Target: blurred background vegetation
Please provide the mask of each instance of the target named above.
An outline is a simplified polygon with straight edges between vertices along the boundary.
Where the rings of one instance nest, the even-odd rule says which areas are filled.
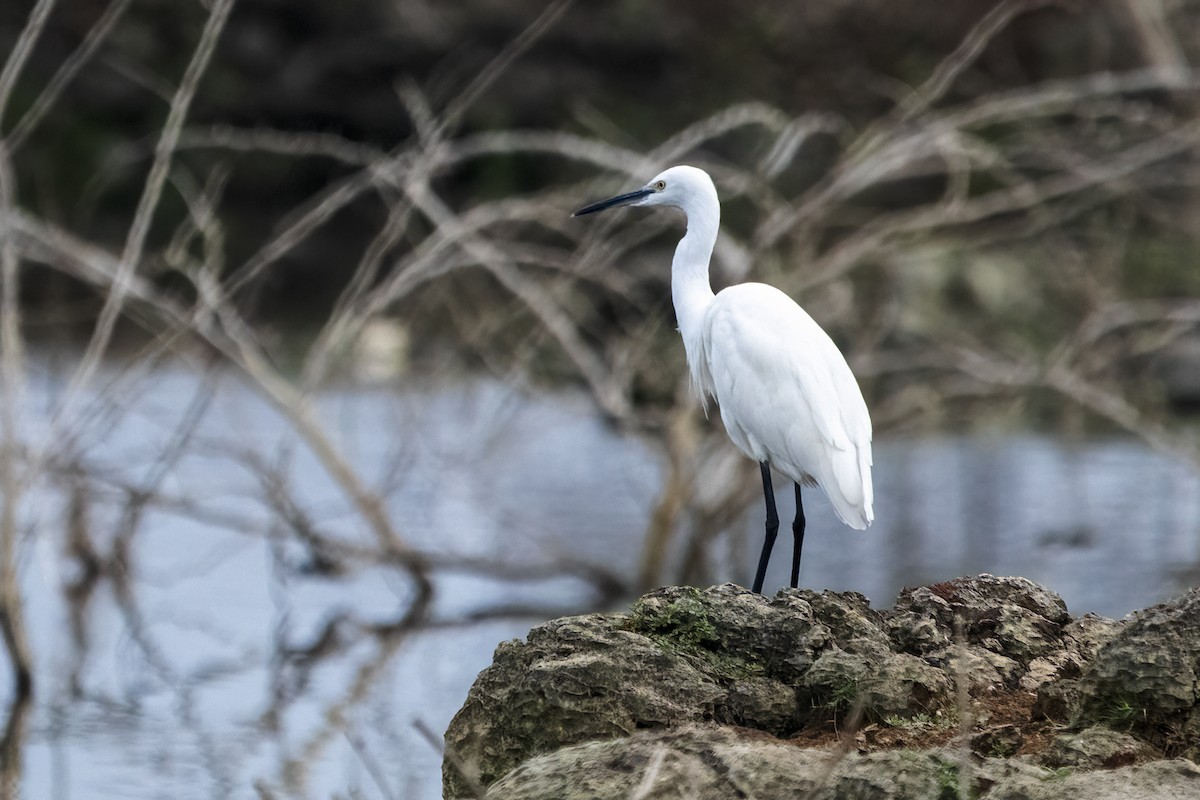
[[[769,262],[716,271],[717,282],[789,271],[816,281],[811,261],[883,213],[920,207],[934,213],[950,191],[969,201],[997,188],[1103,163],[1191,118],[1196,96],[1188,63],[1200,35],[1196,4],[1179,0],[1008,3],[968,0],[943,6],[864,0],[842,3],[764,2],[749,10],[715,2],[575,4],[559,9],[511,61],[496,61],[547,8],[540,2],[353,0],[344,3],[240,1],[235,6],[194,99],[138,272],[188,303],[195,291],[184,256],[201,257],[195,239],[165,256],[190,220],[188,195],[208,198],[220,231],[217,271],[233,275],[306,210],[375,164],[422,157],[420,114],[455,115],[439,136],[452,139],[493,131],[543,131],[575,135],[645,155],[682,130],[735,106],[759,102],[770,119],[715,132],[671,154],[740,174],[739,195],[772,194],[756,202],[726,200],[725,227],[761,256],[763,209],[812,200],[852,161],[873,125],[896,141],[947,110],[959,111],[1055,83],[1155,68],[1162,78],[983,120],[930,147],[831,196],[795,234],[800,243]],[[1128,298],[1194,298],[1200,290],[1192,153],[1182,146],[1125,174],[1077,188],[1050,221],[1032,223],[1038,205],[1003,206],[959,222],[952,213],[851,257],[837,277],[856,291],[852,315],[826,314],[825,323],[862,326],[895,293],[906,294],[899,311],[923,334],[943,339],[968,334],[1045,352],[1090,310],[1073,273],[1102,273],[1101,283]],[[19,207],[96,245],[119,252],[143,186],[170,100],[208,13],[202,3],[59,2],[17,82],[4,116],[10,133],[102,20],[112,29],[11,156]],[[238,286],[238,311],[262,330],[310,335],[324,323],[396,204],[377,187],[349,198]],[[417,358],[453,354],[471,362],[499,335],[507,354],[527,314],[478,270],[458,270],[385,310],[408,327]],[[552,218],[594,190],[563,191],[600,170],[554,147],[529,149],[515,144],[436,166],[429,181],[457,211],[560,189],[543,213]],[[87,336],[104,296],[66,270],[29,268],[20,281],[27,334],[34,339]],[[633,316],[669,314],[665,266],[642,273],[633,270],[622,292],[577,285],[587,312],[569,308],[588,337],[611,338]],[[999,10],[1004,19],[943,87],[924,86],[976,25]],[[0,41],[12,48],[33,6],[24,0],[0,9]],[[762,167],[792,119],[815,125],[782,163]],[[902,121],[894,112],[923,87],[938,89],[928,112]],[[882,347],[901,346],[910,326],[893,323],[877,332]],[[533,243],[563,246],[562,231],[528,230],[513,233]],[[397,269],[393,241],[373,280]],[[416,215],[408,242],[435,223]],[[607,191],[643,179],[630,175],[602,184]],[[1177,381],[1181,402],[1195,400],[1186,381]],[[561,268],[582,258],[564,247]],[[1123,367],[1145,364],[1123,351]]]
[[[72,621],[70,692],[101,695],[82,668],[100,649],[85,632],[107,613],[188,717],[212,670],[185,671],[144,627],[147,552],[134,546],[156,512],[231,531],[235,542],[269,541],[271,602],[286,606],[312,581],[344,586],[383,572],[401,600],[393,620],[329,602],[316,629],[270,628],[264,651],[225,669],[268,672],[273,692],[262,722],[284,742],[271,791],[304,797],[304,772],[384,679],[402,640],[432,631],[604,607],[661,582],[705,583],[741,573],[715,550],[750,553],[741,524],[759,492],[755,466],[738,457],[690,394],[670,301],[669,263],[680,222],[668,212],[572,221],[571,209],[641,183],[674,162],[708,168],[724,200],[713,284],[763,279],[792,293],[842,346],[867,396],[879,443],[911,433],[1038,429],[1069,437],[1117,433],[1193,465],[1200,464],[1200,192],[1200,0],[814,0],[810,2],[431,0],[8,0],[0,6],[0,372],[0,619],[15,700],[0,748],[0,777],[19,781],[23,718],[40,657],[21,621],[30,551],[51,540],[67,580],[49,580]],[[520,392],[580,389],[609,429],[635,435],[661,460],[661,489],[622,547],[639,549],[637,573],[558,549],[524,558],[511,542],[422,538],[399,522],[397,493],[424,479],[449,496],[449,483],[419,458],[404,425],[377,428],[407,469],[378,478],[321,402],[347,389],[395,390],[482,374]],[[222,371],[234,374],[287,423],[289,444],[220,443],[199,435]],[[316,667],[342,660],[356,669],[309,739],[286,727]],[[181,414],[157,451],[140,462],[96,453],[145,423],[138,401],[156,397]],[[248,525],[228,500],[172,483],[193,457],[211,474],[242,475],[268,521]],[[591,587],[585,600],[513,602],[479,587],[569,576]],[[465,574],[493,605],[448,616],[435,602],[439,584]],[[313,487],[335,487],[349,511],[323,517]],[[213,753],[199,746],[216,796],[233,781]],[[301,449],[320,465],[319,480],[304,485],[292,456]],[[180,364],[201,382],[190,402],[169,378]],[[483,502],[475,534],[507,525]],[[352,661],[369,644],[375,660]]]

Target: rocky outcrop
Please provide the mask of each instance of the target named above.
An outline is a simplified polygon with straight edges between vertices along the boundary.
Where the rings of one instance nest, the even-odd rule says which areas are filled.
[[[1025,579],[982,576],[904,591],[891,611],[874,610],[861,594],[786,590],[769,599],[730,584],[710,588],[666,587],[642,597],[627,614],[598,614],[554,620],[531,630],[526,641],[502,643],[446,732],[445,796],[502,798],[755,797],[942,797],[981,796],[1011,798],[1200,797],[1200,772],[1194,764],[1200,740],[1200,590],[1118,622],[1089,615],[1072,619],[1059,596]]]
[[[1100,647],[1082,677],[1074,684],[1078,721],[1092,722],[1124,730],[1167,751],[1176,753],[1193,760],[1200,760],[1200,590],[1195,589],[1174,602],[1158,605],[1132,615],[1120,630]]]
[[[826,800],[915,798],[943,800],[980,796],[1008,800],[1121,798],[1125,800],[1194,800],[1200,796],[1200,769],[1186,760],[1165,760],[1107,770],[1044,769],[1024,759],[973,758],[946,751],[893,750],[864,753],[799,748],[784,741],[752,737],[731,728],[690,726],[666,731],[642,731],[626,739],[585,743],[530,759],[491,786],[486,797],[519,800],[652,797],[658,800],[725,800],[729,798],[808,798]]]

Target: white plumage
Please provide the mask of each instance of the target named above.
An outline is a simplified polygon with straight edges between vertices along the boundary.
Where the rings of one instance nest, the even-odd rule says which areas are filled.
[[[709,263],[719,228],[719,202],[711,178],[701,169],[678,165],[663,172],[641,189],[596,203],[575,212],[577,216],[619,205],[664,205],[682,209],[689,225],[675,252],[672,267],[672,296],[692,378],[701,399],[714,397],[730,439],[746,455],[781,472],[796,483],[797,516],[792,528],[795,538],[792,585],[796,585],[804,524],[799,485],[821,486],[841,520],[855,529],[865,529],[873,520],[871,421],[863,396],[844,357],[824,330],[786,294],[763,283],[743,283],[713,294],[709,279]],[[762,469],[767,507],[767,534],[754,588],[759,592],[778,525],[768,467]]]
[[[741,451],[757,461],[765,461],[794,481],[822,487],[840,519],[853,528],[864,529],[873,521],[871,473],[871,425],[865,402],[850,369],[831,339],[804,310],[778,289],[758,282],[729,287],[716,295],[705,316],[700,340],[711,383],[705,388],[716,398],[728,435]],[[797,347],[780,348],[780,342],[791,342]]]

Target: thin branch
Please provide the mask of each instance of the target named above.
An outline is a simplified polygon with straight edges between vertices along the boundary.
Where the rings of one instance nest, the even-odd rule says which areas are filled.
[[[381,764],[368,749],[364,740],[361,736],[347,728],[342,728],[343,735],[365,768],[381,794],[384,800],[395,800],[398,796],[393,792],[388,783]]]
[[[17,151],[50,110],[66,88],[84,66],[88,63],[128,8],[133,0],[113,0],[101,16],[90,28],[84,41],[59,68],[27,112],[22,116],[9,136],[9,145],[12,151]]]
[[[240,128],[228,125],[214,125],[204,128],[187,128],[182,131],[176,149],[216,149],[242,153],[263,153],[294,158],[320,157],[359,167],[365,167],[381,161],[388,156],[385,152],[372,146],[353,141],[333,133],[290,132],[264,128]]]
[[[434,751],[442,755],[458,773],[466,784],[471,797],[475,800],[484,800],[487,796],[487,791],[479,779],[478,770],[466,762],[455,752],[446,750],[441,736],[436,733],[424,720],[417,718],[412,721],[413,727]]]
[[[20,411],[23,404],[24,362],[20,325],[19,286],[19,257],[9,225],[14,199],[14,179],[5,142],[0,138],[0,213],[4,218],[0,223],[0,381],[0,471],[0,585],[0,629],[12,675],[13,685],[0,760],[4,780],[10,789],[19,784],[21,743],[26,713],[33,691],[33,663],[25,628],[20,578],[17,567],[17,546],[19,534],[19,513],[23,495],[18,463]],[[5,796],[16,796],[10,790]]]
[[[927,110],[943,97],[964,70],[973,64],[997,35],[1010,25],[1013,19],[1034,9],[1058,3],[1060,0],[1004,0],[980,20],[953,52],[943,60],[921,86],[900,104],[891,121],[897,124],[902,124]]]
[[[3,68],[0,72],[0,136],[3,131],[3,120],[21,71],[45,27],[56,0],[38,0]]]
[[[56,420],[68,415],[73,409],[80,392],[92,379],[98,369],[131,288],[133,276],[141,259],[151,224],[168,177],[170,164],[188,111],[201,79],[206,71],[218,39],[236,0],[215,0],[199,41],[173,99],[155,150],[155,156],[143,189],[110,290],[107,294],[91,339],[66,391],[64,400],[56,415]]]
[[[575,326],[549,294],[534,282],[526,279],[509,259],[496,247],[482,238],[467,233],[451,210],[426,184],[414,181],[404,187],[414,204],[434,220],[440,229],[446,230],[503,285],[524,303],[542,322],[571,358],[589,384],[597,400],[606,411],[618,419],[628,416],[630,409],[628,399],[608,379],[609,371],[601,360],[584,342]]]
[[[3,639],[13,682],[1,755],[5,796],[15,796],[21,772],[24,725],[33,692],[33,663],[26,631],[17,555],[20,509],[24,493],[18,462],[20,419],[25,378],[20,306],[20,255],[12,228],[16,199],[16,182],[8,142],[0,137],[0,235],[0,382],[0,470],[0,596],[0,635]],[[0,133],[3,125],[3,117],[20,72],[42,31],[54,4],[53,0],[41,0],[35,7],[0,75]]]
[[[479,72],[474,80],[445,110],[441,116],[437,132],[439,138],[457,125],[465,114],[494,84],[525,53],[553,27],[573,4],[575,0],[554,0],[543,12],[514,39],[483,69]]]

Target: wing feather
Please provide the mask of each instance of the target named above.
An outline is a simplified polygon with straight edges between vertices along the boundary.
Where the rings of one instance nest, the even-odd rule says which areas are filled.
[[[729,435],[740,450],[759,460],[767,460],[794,480],[802,481],[811,476],[824,489],[842,520],[854,527],[866,527],[873,518],[873,494],[870,474],[872,429],[869,414],[855,379],[840,351],[819,325],[787,295],[768,285],[751,283],[727,288],[716,296],[706,316],[700,354]]]

